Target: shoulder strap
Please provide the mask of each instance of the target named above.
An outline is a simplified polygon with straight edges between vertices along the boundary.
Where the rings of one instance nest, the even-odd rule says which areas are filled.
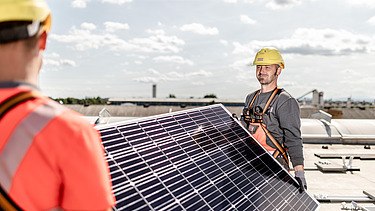
[[[13,108],[22,103],[32,99],[38,98],[43,96],[40,92],[34,91],[26,91],[19,93],[10,97],[3,101],[0,105],[0,119],[9,111]],[[8,195],[5,191],[0,184],[0,210],[6,210],[15,211],[22,210]]]
[[[275,94],[271,100],[268,106],[269,107],[271,107],[275,102],[280,94],[283,90],[282,88],[277,88],[277,90]]]
[[[273,104],[276,98],[274,97],[280,94],[282,90],[281,88],[276,87],[273,91],[271,95],[267,101],[267,102],[264,108],[263,107],[263,112],[259,115],[263,115],[267,110],[267,108]],[[248,109],[250,110],[257,96],[260,92],[260,90],[258,90],[253,97],[250,104]]]
[[[273,91],[273,92],[267,101],[267,102],[264,108],[263,109],[262,115],[266,112],[269,106],[271,106],[274,102],[276,98],[274,97],[280,93],[279,90],[281,90],[280,88],[276,87]]]
[[[277,149],[273,155],[276,158],[279,154],[280,153],[281,153],[284,159],[289,166],[289,161],[288,156],[285,149],[283,145],[279,145],[281,144],[274,138],[273,137],[266,128],[266,127],[262,126],[264,125],[262,123],[261,126],[267,135],[273,143],[277,148]]]
[[[13,201],[7,194],[0,185],[0,210],[14,211],[18,211],[22,210],[21,208],[16,205]]]
[[[24,91],[10,97],[4,100],[0,105],[0,119],[9,111],[13,108],[19,104],[32,99],[39,98],[43,96],[40,92],[36,91]]]
[[[260,90],[258,90],[254,95],[249,106],[249,110],[250,110],[254,102],[254,101],[259,93],[260,93]]]

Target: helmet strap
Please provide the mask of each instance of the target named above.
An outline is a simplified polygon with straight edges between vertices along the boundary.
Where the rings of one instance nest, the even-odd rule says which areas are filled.
[[[33,36],[36,35],[39,30],[41,24],[40,21],[35,20],[28,24],[22,24],[10,27],[11,28],[6,28],[0,29],[0,43],[7,43],[17,41],[19,40],[28,38]]]

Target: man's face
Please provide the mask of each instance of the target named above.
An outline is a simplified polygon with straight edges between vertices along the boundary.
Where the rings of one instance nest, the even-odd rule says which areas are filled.
[[[270,65],[257,65],[256,68],[256,76],[261,85],[267,85],[272,83],[277,80],[277,76],[281,73],[278,71],[282,68],[278,68],[277,69],[278,65],[274,64]]]

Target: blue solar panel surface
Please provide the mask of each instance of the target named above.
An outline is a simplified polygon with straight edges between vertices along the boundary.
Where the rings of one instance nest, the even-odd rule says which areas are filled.
[[[105,126],[97,127],[100,131],[108,162],[117,204],[114,210],[316,210],[320,204],[306,192],[299,193],[297,182],[281,167],[273,157],[269,155],[229,113],[222,105],[209,106],[129,121]]]

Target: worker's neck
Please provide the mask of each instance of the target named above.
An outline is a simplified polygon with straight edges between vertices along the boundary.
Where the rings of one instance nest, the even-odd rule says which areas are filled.
[[[25,82],[37,86],[38,76],[39,70],[37,69],[38,65],[38,61],[35,56],[33,57],[30,56],[17,49],[18,45],[12,45],[14,46],[8,45],[10,46],[2,46],[0,49],[0,82],[5,82],[14,81]],[[9,47],[14,47],[13,49],[9,49]]]
[[[261,93],[266,93],[274,90],[277,86],[277,85],[276,83],[273,83],[269,84],[261,84],[261,90],[260,88]]]

